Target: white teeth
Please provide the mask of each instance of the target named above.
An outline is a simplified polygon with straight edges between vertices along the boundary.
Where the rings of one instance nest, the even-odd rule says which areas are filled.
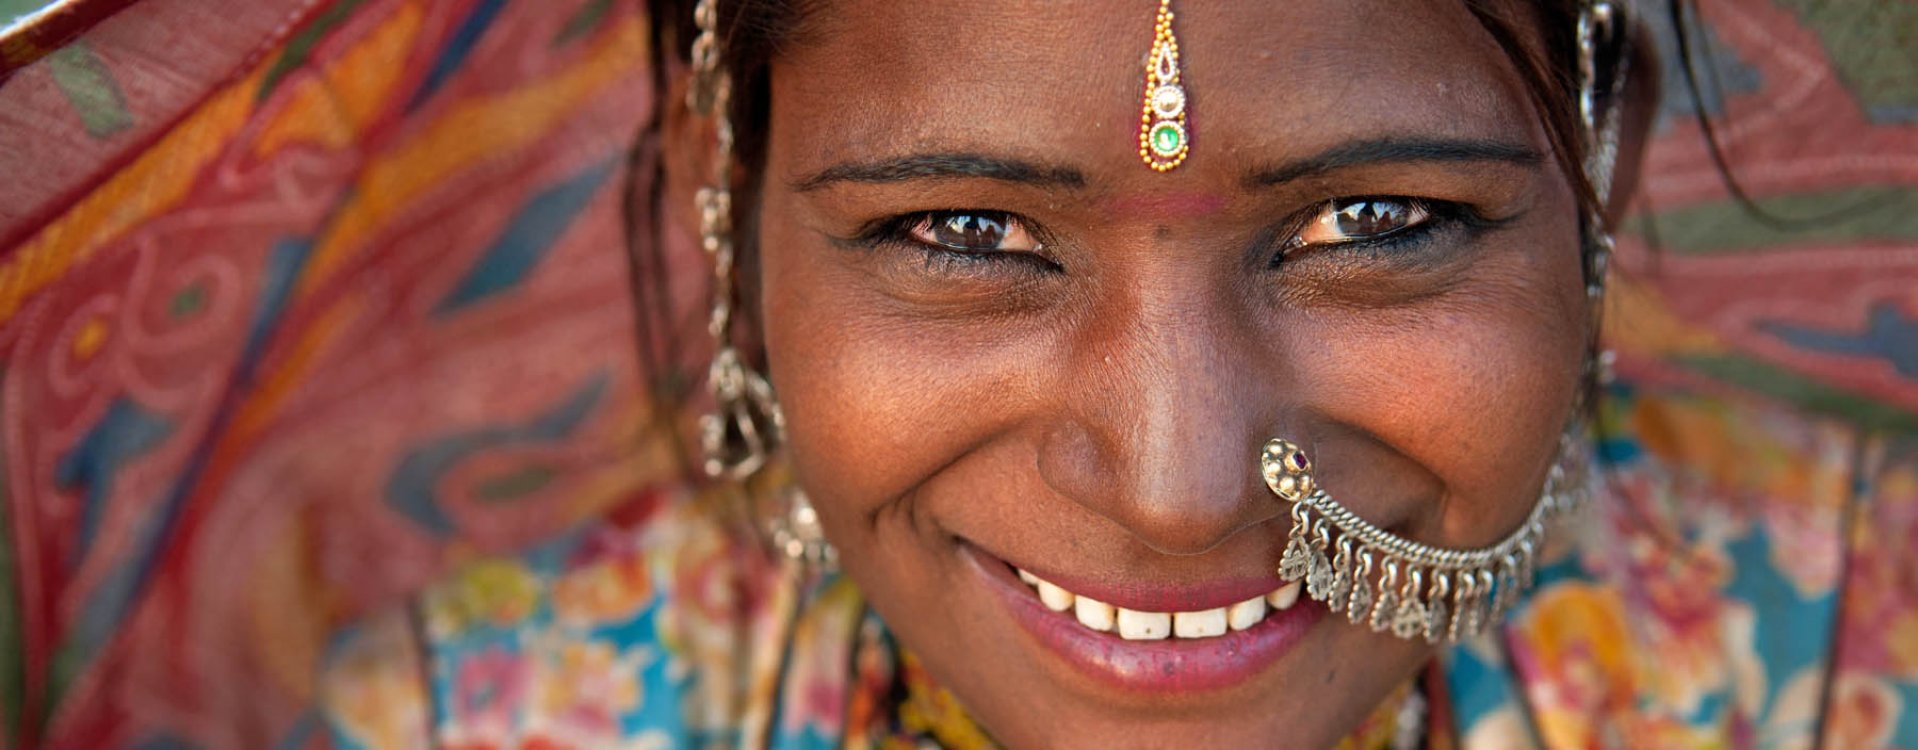
[[[1223,635],[1227,631],[1228,615],[1226,608],[1215,608],[1197,612],[1184,612],[1173,614],[1173,631],[1178,638],[1199,638]]]
[[[1235,604],[1227,610],[1227,618],[1230,629],[1237,631],[1248,629],[1262,620],[1267,615],[1267,603],[1264,597],[1256,597],[1251,599]]]
[[[1038,580],[1036,584],[1041,601],[1050,609],[1056,612],[1062,612],[1074,606],[1075,596],[1069,592],[1049,582]]]
[[[1287,610],[1299,600],[1302,586],[1297,582],[1289,583],[1264,595],[1219,608],[1192,612],[1166,613],[1124,609],[1072,592],[1023,570],[1015,569],[1019,579],[1035,589],[1040,600],[1048,609],[1057,612],[1071,611],[1073,617],[1086,627],[1101,632],[1114,632],[1127,640],[1155,640],[1168,638],[1193,639],[1223,636],[1228,632],[1246,630],[1261,622],[1270,612]]]
[[[1074,609],[1075,615],[1079,622],[1089,628],[1103,632],[1111,632],[1115,625],[1115,610],[1112,606],[1084,596],[1076,596],[1074,602]]]
[[[1283,611],[1289,609],[1297,602],[1301,589],[1301,582],[1294,581],[1268,594],[1266,598],[1272,608]]]
[[[1120,636],[1128,640],[1152,640],[1163,639],[1171,635],[1172,615],[1165,613],[1143,612],[1119,608],[1117,612],[1117,623]]]

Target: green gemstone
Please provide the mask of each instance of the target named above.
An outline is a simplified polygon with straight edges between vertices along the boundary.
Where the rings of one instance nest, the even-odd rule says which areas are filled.
[[[1184,137],[1182,130],[1174,121],[1162,121],[1152,127],[1149,139],[1155,153],[1162,157],[1171,157],[1177,155],[1183,143]]]

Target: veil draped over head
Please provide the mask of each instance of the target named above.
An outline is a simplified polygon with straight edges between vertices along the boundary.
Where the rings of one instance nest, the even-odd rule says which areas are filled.
[[[654,35],[638,3],[611,0],[0,0],[0,380],[0,747],[299,747],[322,742],[314,676],[338,630],[474,560],[508,555],[614,513],[642,519],[683,479],[675,409],[652,394],[699,391],[676,373],[697,372],[699,329],[705,271],[683,230],[655,231],[654,144],[640,141],[655,106]],[[1666,97],[1637,202],[1624,227],[1608,322],[1622,383],[1606,406],[1604,456],[1623,465],[1653,454],[1674,467],[1657,487],[1626,485],[1617,525],[1659,543],[1583,564],[1637,583],[1541,589],[1538,596],[1582,600],[1579,621],[1518,617],[1508,658],[1537,680],[1610,679],[1532,701],[1566,733],[1621,707],[1669,706],[1672,727],[1758,716],[1839,716],[1859,739],[1918,736],[1918,430],[1918,87],[1914,5],[1823,0],[1700,0],[1677,8],[1647,0],[1638,11],[1662,38]],[[1756,617],[1756,599],[1796,606],[1802,623]],[[1458,700],[1496,706],[1510,696],[1466,692]],[[1750,726],[1762,738],[1812,727]]]

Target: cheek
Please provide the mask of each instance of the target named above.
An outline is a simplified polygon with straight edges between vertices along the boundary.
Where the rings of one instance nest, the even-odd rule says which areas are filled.
[[[1025,409],[1028,394],[1045,387],[1047,374],[1031,366],[1046,334],[1040,326],[1014,324],[987,326],[946,321],[907,320],[895,301],[873,290],[856,265],[829,254],[848,251],[773,242],[764,258],[765,280],[762,290],[769,369],[787,419],[793,468],[831,526],[840,526],[849,512],[869,512],[889,499],[901,497],[999,424],[1011,423]]]
[[[1477,546],[1500,538],[1527,514],[1580,394],[1586,351],[1586,313],[1575,253],[1482,270],[1469,286],[1416,312],[1402,315],[1356,314],[1354,318],[1323,317],[1314,322],[1312,338],[1325,342],[1312,347],[1305,375],[1316,392],[1312,406],[1330,420],[1366,433],[1441,488],[1442,537],[1453,546]],[[1335,476],[1326,483],[1336,493]]]

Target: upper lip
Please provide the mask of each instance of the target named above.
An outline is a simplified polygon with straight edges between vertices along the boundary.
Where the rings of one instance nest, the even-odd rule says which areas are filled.
[[[1273,563],[1257,573],[1238,572],[1232,575],[1185,582],[1171,582],[1140,577],[1086,575],[1043,567],[1029,567],[974,542],[981,552],[1060,587],[1076,595],[1087,597],[1116,607],[1143,612],[1194,612],[1226,607],[1262,596],[1285,584],[1276,574],[1276,554]]]

